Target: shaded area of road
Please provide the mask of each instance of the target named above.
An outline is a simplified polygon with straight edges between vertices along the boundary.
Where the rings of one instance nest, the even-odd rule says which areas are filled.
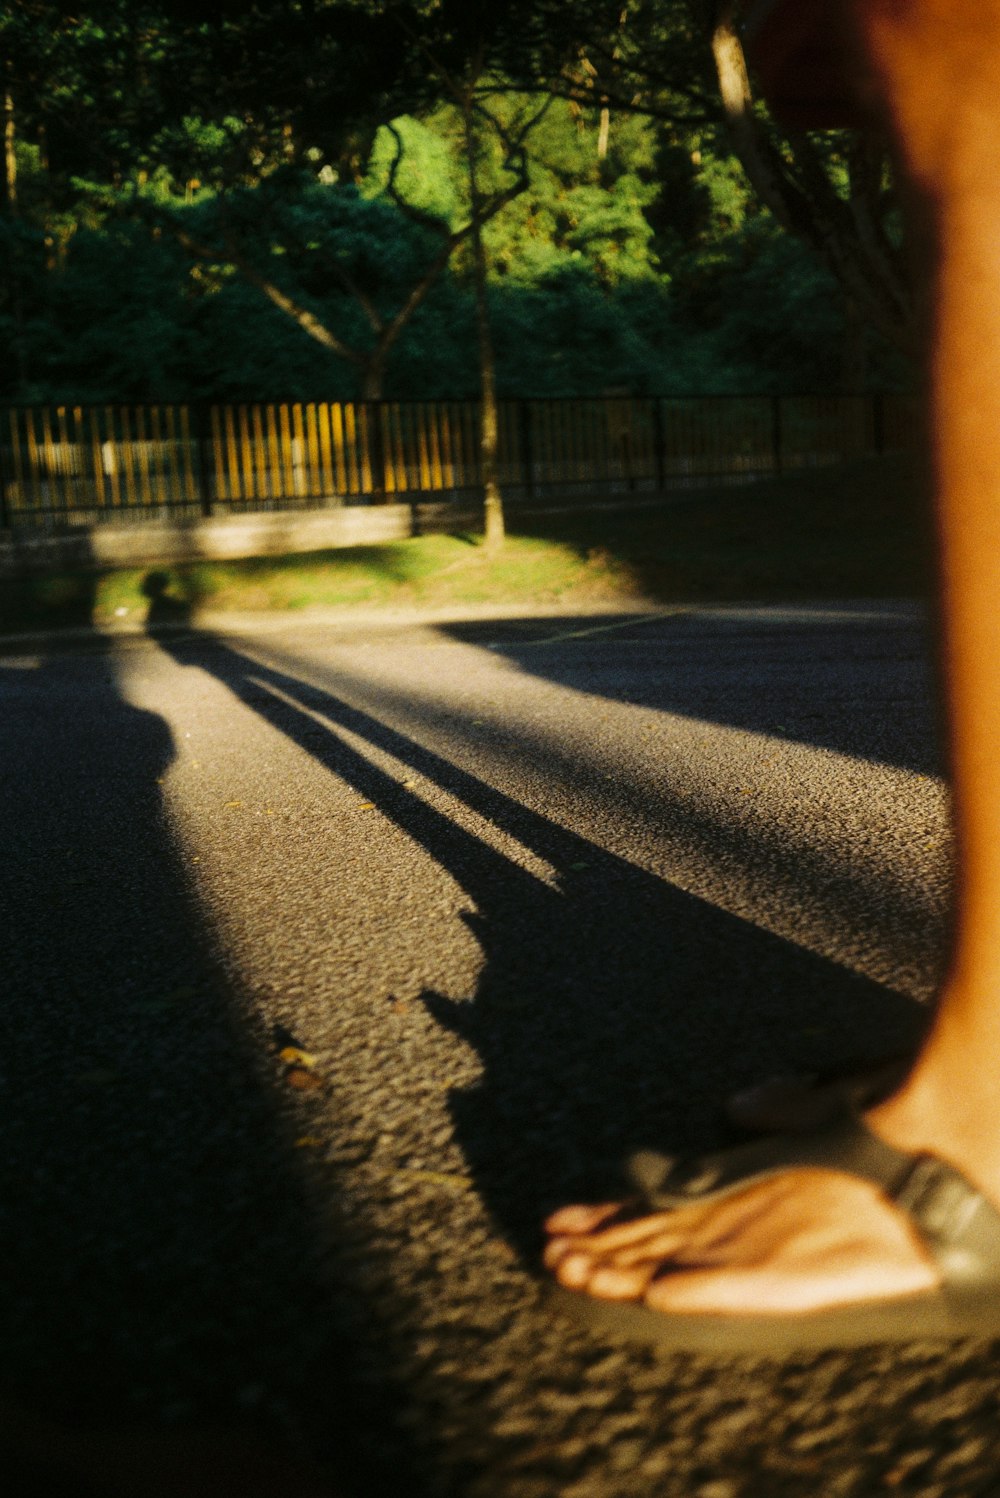
[[[170,1440],[158,1447],[154,1432],[184,1431],[191,1422],[255,1429],[279,1451],[291,1441],[304,1388],[320,1389],[327,1420],[326,1445],[356,1467],[360,1420],[351,1372],[358,1338],[370,1337],[363,1300],[341,1317],[324,1281],[319,1230],[303,1190],[294,1144],[297,1116],[276,1097],[272,1046],[244,1002],[198,906],[190,854],[179,844],[164,814],[160,785],[175,752],[172,733],[161,716],[134,708],[118,691],[112,654],[92,651],[10,663],[0,673],[2,709],[4,1002],[0,1008],[3,1107],[0,1119],[0,1339],[4,1348],[3,1385],[43,1418],[82,1429],[135,1426],[153,1434],[150,1458],[170,1462]],[[42,1428],[37,1442],[21,1452],[26,1485],[36,1462],[60,1456]],[[391,1419],[391,1381],[387,1375],[366,1422]],[[158,1491],[164,1474],[148,1472],[139,1492]],[[292,1457],[281,1490],[295,1492]],[[0,1443],[10,1414],[0,1406]]]
[[[581,688],[581,660],[558,649],[567,642],[607,644],[619,652],[617,680],[612,686],[602,674],[599,691],[616,699],[833,750],[858,758],[933,774],[939,767],[940,753],[925,728],[932,716],[931,643],[922,612],[904,604],[677,609],[665,615],[606,617],[584,615],[556,620],[465,621],[441,626],[450,637],[497,651],[527,673]],[[643,667],[630,669],[628,646],[646,647],[658,637],[661,643],[655,676]]]

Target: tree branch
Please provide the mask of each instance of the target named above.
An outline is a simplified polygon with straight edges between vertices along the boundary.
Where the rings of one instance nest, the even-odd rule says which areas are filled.
[[[711,45],[726,119],[737,155],[758,195],[782,226],[806,241],[884,337],[907,354],[913,351],[914,331],[909,309],[894,276],[885,280],[877,274],[876,265],[857,251],[857,239],[848,206],[838,197],[810,141],[803,135],[789,137],[802,186],[795,181],[755,113],[745,58],[735,24],[735,0],[719,0]]]
[[[363,367],[367,363],[366,356],[337,338],[314,313],[300,304],[254,267],[239,250],[227,235],[224,251],[220,251],[198,240],[167,215],[156,215],[157,222],[165,226],[183,247],[196,258],[210,262],[231,264],[248,283],[252,285],[299,326],[303,332],[329,350],[353,364]]]

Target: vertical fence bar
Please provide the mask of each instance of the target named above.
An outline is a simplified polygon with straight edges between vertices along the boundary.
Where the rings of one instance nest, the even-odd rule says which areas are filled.
[[[264,414],[260,403],[255,403],[251,409],[252,425],[252,441],[255,475],[256,493],[258,498],[266,501],[270,505],[272,497],[270,490],[266,448],[264,434]]]
[[[121,459],[124,482],[124,506],[129,509],[136,503],[135,458],[134,446],[131,433],[131,426],[128,407],[121,406],[117,409],[120,434],[118,449]]]
[[[236,429],[235,414],[233,407],[227,405],[222,409],[225,425],[225,449],[226,499],[230,504],[242,497],[242,486],[240,481],[239,458]]]
[[[216,499],[229,499],[229,492],[226,475],[225,453],[222,424],[219,408],[213,405],[211,409],[212,448],[214,456],[215,478],[215,489],[214,494]],[[205,491],[203,487],[202,492],[203,510]]]
[[[657,491],[662,494],[666,487],[665,454],[664,425],[661,397],[652,397],[651,402],[653,433],[654,457],[654,474]]]
[[[372,504],[374,492],[379,481],[376,477],[372,459],[372,439],[370,407],[363,402],[355,404],[355,424],[361,493],[368,496],[367,502]],[[380,469],[381,482],[384,487],[384,459]],[[380,422],[379,431],[380,439],[382,427]]]
[[[330,415],[334,462],[335,466],[336,484],[345,499],[352,493],[344,427],[344,414],[341,402],[331,404]]]
[[[534,497],[533,461],[530,407],[527,401],[522,399],[517,404],[518,429],[522,483],[525,495],[529,499]]]
[[[778,474],[782,473],[784,468],[782,405],[780,396],[776,395],[772,397],[771,410],[771,447],[773,471]]]
[[[178,441],[180,445],[183,480],[183,492],[185,501],[190,503],[198,498],[198,487],[195,475],[195,466],[192,460],[192,446],[194,439],[191,429],[189,406],[183,405],[177,408],[176,418],[171,407],[171,429],[173,433],[175,420],[179,433]]]
[[[2,441],[0,441],[0,528],[6,530],[10,528],[10,513],[7,494],[8,484],[8,476]]]
[[[885,451],[885,399],[883,393],[878,393],[871,397],[872,427],[873,446],[875,453],[881,456]]]
[[[284,495],[281,466],[281,452],[277,419],[274,403],[266,405],[263,414],[266,428],[267,442],[267,493],[272,500],[281,500]]]
[[[137,437],[136,445],[139,468],[142,503],[148,509],[153,503],[152,473],[150,463],[150,444],[146,434],[146,427],[143,408],[138,406],[134,412]]]
[[[211,470],[214,462],[217,484],[221,490],[222,460],[221,433],[218,426],[217,411],[213,408],[211,412],[212,434],[210,438],[206,408],[200,403],[191,408],[196,480],[192,482],[191,497],[198,500],[202,517],[210,518],[213,510]],[[182,411],[182,429],[187,433],[188,408],[184,407]],[[190,454],[190,444],[186,449]]]
[[[429,414],[429,434],[430,454],[434,491],[439,493],[444,487],[444,479],[441,452],[440,433],[440,408],[434,404],[428,408]]]
[[[358,459],[357,436],[357,424],[354,404],[348,401],[340,408],[343,422],[344,451],[349,494],[357,496],[363,492],[363,485],[361,469]]]
[[[336,487],[333,476],[333,462],[331,446],[330,411],[328,403],[324,402],[318,405],[318,419],[321,474],[321,494],[328,503],[334,502]]]
[[[27,496],[22,460],[20,431],[18,425],[16,411],[12,408],[9,412],[9,428],[11,435],[11,445],[13,458],[17,506],[25,509]]]
[[[97,410],[92,405],[87,411],[90,442],[90,459],[93,472],[95,499],[99,510],[103,511],[106,507],[106,490],[102,444],[100,440]]]

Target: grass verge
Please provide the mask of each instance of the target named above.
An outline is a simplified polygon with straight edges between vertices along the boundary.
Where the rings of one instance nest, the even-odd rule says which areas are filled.
[[[700,491],[655,505],[510,515],[508,540],[501,554],[490,558],[474,535],[434,534],[386,544],[272,558],[108,571],[79,570],[7,579],[0,587],[0,628],[10,630],[119,621],[181,622],[209,611],[426,608],[433,609],[489,604],[590,606],[657,602],[901,596],[925,593],[929,574],[927,532],[912,465],[884,459],[776,479],[744,487]]]

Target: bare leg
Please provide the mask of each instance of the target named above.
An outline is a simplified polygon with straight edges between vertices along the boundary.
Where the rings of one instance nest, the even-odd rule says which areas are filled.
[[[1000,156],[1000,0],[852,0],[912,182],[931,218],[938,254],[932,365],[932,435],[937,473],[944,641],[958,848],[956,935],[953,959],[932,1030],[906,1083],[866,1116],[874,1132],[903,1149],[925,1151],[951,1163],[1000,1208],[1000,1130],[993,1122],[1000,1089],[1000,781],[994,768],[1000,739],[1000,228],[1000,194],[995,169]],[[831,1171],[795,1170],[718,1202],[615,1224],[608,1208],[570,1207],[550,1218],[546,1261],[565,1285],[609,1298],[641,1298],[655,1308],[675,1311],[788,1312],[910,1293],[935,1285],[938,1273],[906,1221],[874,1187]]]

